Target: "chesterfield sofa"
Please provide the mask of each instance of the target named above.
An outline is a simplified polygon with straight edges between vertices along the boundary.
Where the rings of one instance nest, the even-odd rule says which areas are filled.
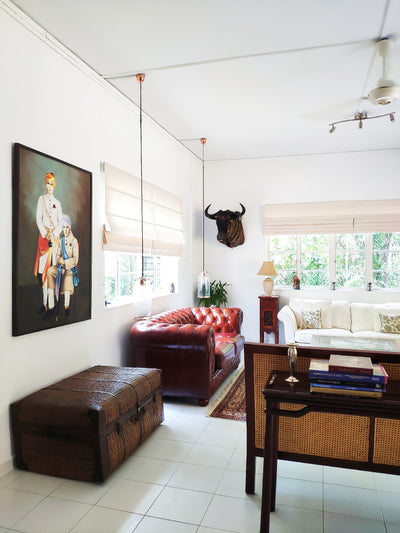
[[[241,334],[243,314],[240,308],[187,307],[162,313],[136,322],[130,330],[130,337],[134,364],[139,367],[157,368],[162,370],[162,391],[164,396],[174,396],[198,399],[200,405],[206,405],[216,390],[232,371],[239,366],[241,352],[244,346],[244,338]]]

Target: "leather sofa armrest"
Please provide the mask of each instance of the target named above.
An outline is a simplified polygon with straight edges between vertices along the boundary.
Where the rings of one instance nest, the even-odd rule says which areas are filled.
[[[155,347],[162,347],[166,349],[175,349],[192,351],[200,351],[206,354],[214,353],[215,347],[215,333],[212,327],[207,325],[189,324],[178,324],[156,323],[148,320],[138,322],[133,325],[130,331],[130,338],[134,345],[138,346]]]
[[[277,317],[283,323],[284,327],[285,341],[286,343],[295,341],[295,334],[297,330],[297,322],[294,313],[288,305],[284,305],[278,313]]]

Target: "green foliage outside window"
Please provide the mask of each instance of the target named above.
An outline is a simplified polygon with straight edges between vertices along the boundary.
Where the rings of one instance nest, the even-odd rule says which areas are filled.
[[[400,288],[400,233],[380,233],[373,235],[372,253],[373,279],[373,285],[382,288]]]
[[[292,284],[293,274],[296,270],[296,236],[290,235],[285,235],[281,236],[274,236],[270,238],[270,256],[273,261],[278,274],[274,281],[274,284],[284,286]]]
[[[269,254],[276,267],[278,275],[275,279],[275,286],[292,286],[294,272],[301,278],[301,288],[310,287],[328,287],[333,280],[336,284],[336,288],[342,288],[365,289],[367,282],[372,282],[372,288],[379,288],[400,289],[400,233],[377,233],[373,234],[309,235],[291,235],[271,236],[269,240]],[[366,271],[372,274],[372,279],[366,279]],[[329,255],[334,249],[334,257]],[[330,279],[330,273],[336,277]]]
[[[365,234],[343,234],[336,236],[336,288],[364,288],[366,283],[365,276]]]
[[[300,280],[301,286],[328,286],[328,264],[329,242],[329,237],[326,235],[304,235],[301,239],[301,271]]]

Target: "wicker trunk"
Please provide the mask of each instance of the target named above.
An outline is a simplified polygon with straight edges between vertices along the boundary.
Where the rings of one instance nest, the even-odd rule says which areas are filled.
[[[79,480],[94,481],[104,481],[140,444],[163,420],[163,407],[161,389],[161,371],[156,369],[101,366],[95,366],[38,391],[16,402],[11,405],[11,417],[15,456],[15,467],[43,474]]]

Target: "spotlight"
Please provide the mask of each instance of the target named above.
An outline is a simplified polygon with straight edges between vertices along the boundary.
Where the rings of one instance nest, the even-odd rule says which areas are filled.
[[[358,128],[361,129],[363,128],[363,121],[373,119],[389,116],[391,122],[395,122],[395,112],[378,115],[373,116],[369,117],[365,111],[361,112],[357,112],[352,119],[347,119],[334,122],[329,124],[330,128],[328,132],[332,134],[335,130],[337,124],[352,122],[358,122]]]

